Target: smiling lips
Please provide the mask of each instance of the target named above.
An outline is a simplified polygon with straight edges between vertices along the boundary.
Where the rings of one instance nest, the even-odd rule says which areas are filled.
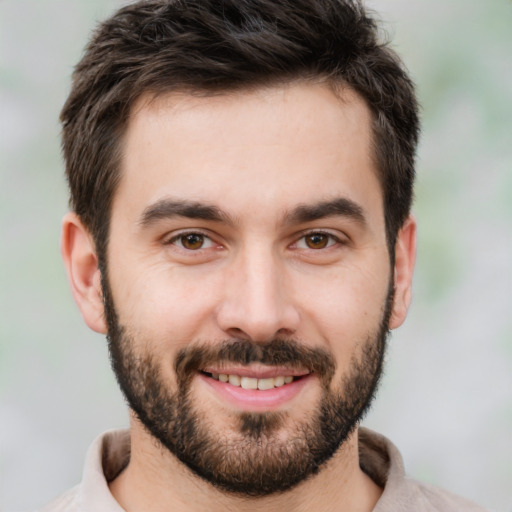
[[[294,379],[294,377],[290,375],[264,378],[259,378],[236,375],[237,374],[211,373],[211,377],[214,379],[224,383],[228,383],[233,386],[240,387],[249,390],[262,390],[262,391],[280,387],[286,384],[290,384]]]
[[[249,367],[242,367],[234,369],[223,369],[211,368],[205,369],[199,373],[202,378],[213,390],[238,408],[245,410],[268,410],[277,408],[294,398],[301,390],[313,374],[308,371],[299,371],[281,368],[272,368],[256,369]]]

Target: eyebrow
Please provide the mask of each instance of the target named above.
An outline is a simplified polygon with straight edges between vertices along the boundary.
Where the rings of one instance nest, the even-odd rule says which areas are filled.
[[[355,202],[347,198],[342,197],[310,205],[304,204],[298,206],[286,214],[285,221],[287,224],[302,223],[310,222],[328,217],[337,216],[347,217],[355,221],[362,226],[366,225],[366,219],[363,208]]]
[[[227,213],[216,206],[199,202],[183,200],[162,199],[144,209],[139,224],[145,229],[160,220],[180,217],[217,222],[223,222],[231,225],[235,225],[235,220]],[[364,226],[366,222],[363,208],[355,202],[347,198],[335,198],[335,199],[313,204],[300,204],[284,215],[284,224],[296,224],[310,222],[332,216],[341,216],[349,218]]]
[[[226,213],[215,206],[197,202],[182,200],[162,199],[149,206],[143,211],[139,223],[142,227],[146,228],[160,220],[165,219],[169,219],[175,217],[184,217],[188,218],[219,222],[225,222],[229,224],[234,224],[234,220]]]

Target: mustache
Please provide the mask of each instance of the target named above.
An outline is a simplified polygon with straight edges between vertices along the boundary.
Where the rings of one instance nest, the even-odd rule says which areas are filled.
[[[327,387],[335,372],[336,366],[334,357],[328,351],[317,347],[311,348],[292,340],[274,339],[268,342],[261,343],[243,339],[232,339],[223,341],[214,345],[210,343],[190,345],[180,350],[175,359],[175,370],[179,382],[186,382],[198,371],[208,366],[220,363],[235,363],[243,365],[248,365],[252,363],[258,363],[270,366],[282,366],[292,369],[306,369],[317,375]]]

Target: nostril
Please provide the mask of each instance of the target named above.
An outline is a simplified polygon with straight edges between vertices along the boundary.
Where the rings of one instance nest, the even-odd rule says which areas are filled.
[[[272,300],[265,304],[261,303],[256,304],[234,296],[227,300],[223,301],[215,311],[216,319],[219,328],[231,338],[259,342],[265,342],[278,337],[292,337],[296,335],[296,331],[300,324],[300,315],[294,306]]]
[[[284,328],[280,328],[275,334],[281,337],[290,337],[294,335],[296,331],[295,330],[295,329]]]
[[[251,337],[244,331],[240,328],[236,327],[231,327],[233,328],[228,328],[226,332],[230,337],[238,339],[247,340],[251,340]]]

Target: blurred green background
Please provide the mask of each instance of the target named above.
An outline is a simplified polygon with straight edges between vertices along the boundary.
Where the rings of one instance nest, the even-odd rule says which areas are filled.
[[[375,0],[367,4],[377,10],[417,84],[423,111],[424,130],[419,155],[415,212],[419,222],[419,248],[413,305],[407,323],[392,336],[386,374],[377,401],[365,424],[389,436],[402,451],[408,474],[474,499],[491,510],[512,512],[512,3],[508,0]],[[88,331],[71,299],[59,253],[60,220],[67,208],[67,195],[60,156],[58,114],[69,87],[69,76],[95,23],[123,2],[111,0],[0,0],[0,511],[32,510],[80,480],[85,453],[90,441],[103,430],[128,424],[125,406],[110,371],[104,339]]]

